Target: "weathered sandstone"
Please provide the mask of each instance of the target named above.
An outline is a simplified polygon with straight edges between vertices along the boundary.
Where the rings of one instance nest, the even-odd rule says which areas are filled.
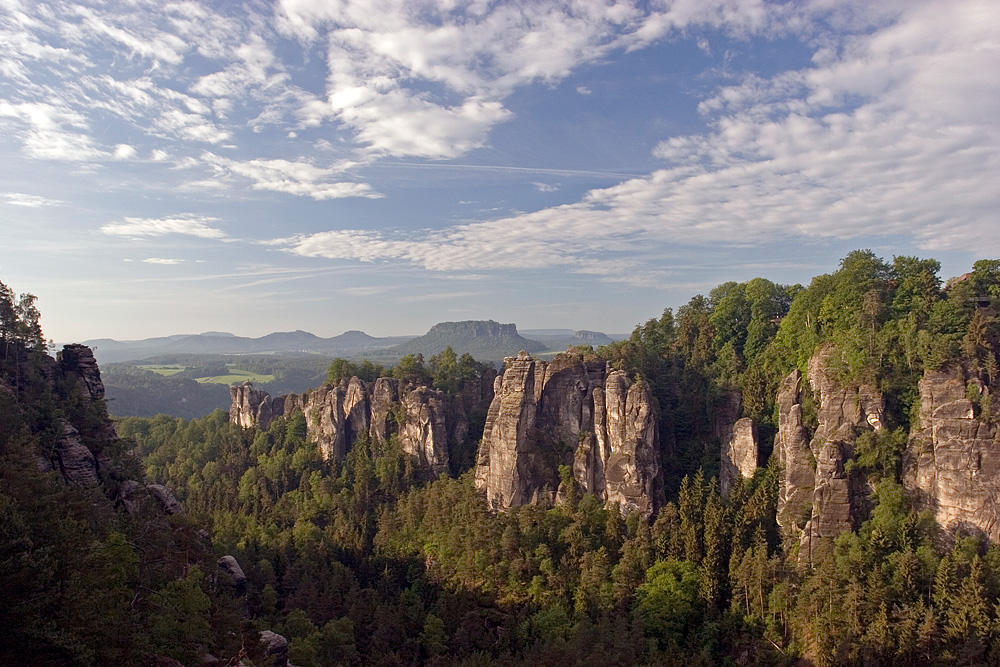
[[[657,421],[651,392],[646,382],[632,383],[623,372],[609,372],[604,363],[571,353],[559,354],[550,362],[537,361],[524,351],[516,357],[506,358],[504,374],[497,379],[496,392],[489,411],[477,463],[476,482],[495,510],[531,502],[554,501],[560,484],[559,466],[569,465],[574,482],[582,491],[596,495],[609,503],[618,503],[623,511],[653,512],[663,501]]]
[[[1000,541],[1000,442],[996,426],[976,417],[973,403],[966,397],[968,393],[989,397],[989,389],[976,376],[970,376],[960,365],[951,365],[937,371],[926,371],[919,385],[921,396],[920,424],[913,426],[904,459],[904,485],[910,493],[917,509],[931,510],[939,524],[949,532],[957,530],[983,533],[993,541]]]

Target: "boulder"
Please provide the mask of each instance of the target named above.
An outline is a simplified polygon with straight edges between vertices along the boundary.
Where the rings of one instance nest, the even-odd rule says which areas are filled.
[[[135,480],[126,480],[119,485],[118,495],[118,499],[126,513],[133,516],[139,513],[140,503],[139,495],[141,487],[140,483]]]
[[[269,630],[265,630],[260,633],[260,640],[265,650],[265,654],[272,659],[270,663],[273,667],[288,667],[288,642],[286,638]]]
[[[245,594],[247,581],[246,575],[233,555],[225,555],[218,560],[219,567],[223,571],[232,579],[237,595]]]

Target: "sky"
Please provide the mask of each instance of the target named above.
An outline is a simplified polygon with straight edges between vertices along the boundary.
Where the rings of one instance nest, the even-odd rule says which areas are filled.
[[[882,258],[909,255],[939,259],[943,279],[968,271],[976,259],[1000,256],[1000,8],[996,0],[800,0],[553,1],[279,0],[268,2],[58,1],[0,0],[0,280],[16,291],[37,294],[45,334],[58,342],[223,331],[248,336],[301,329],[326,337],[357,328],[375,336],[421,334],[436,322],[475,319],[515,322],[520,329],[565,328],[621,333],[724,282],[762,276],[789,285],[832,271],[852,249],[869,248]]]

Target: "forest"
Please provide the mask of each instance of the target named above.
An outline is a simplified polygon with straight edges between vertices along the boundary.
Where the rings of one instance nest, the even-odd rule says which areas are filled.
[[[107,407],[82,395],[78,384],[54,372],[31,295],[0,294],[0,526],[0,621],[7,630],[0,664],[77,665],[270,664],[257,635],[268,629],[288,639],[288,662],[301,667],[336,665],[683,665],[1000,664],[1000,547],[975,531],[943,530],[928,511],[918,511],[902,483],[904,453],[920,418],[919,382],[926,371],[958,363],[994,392],[998,382],[1000,260],[979,260],[967,275],[943,284],[938,261],[853,251],[831,272],[806,285],[782,286],[762,278],[726,283],[637,327],[627,341],[575,350],[649,382],[658,406],[667,502],[653,516],[629,515],[576,488],[567,470],[563,502],[489,512],[472,479],[478,433],[456,446],[451,473],[427,482],[393,441],[381,447],[361,436],[341,462],[323,461],[308,438],[302,413],[273,420],[265,430],[239,428],[221,410],[196,419],[129,417],[114,423],[120,439],[102,440]],[[838,377],[871,383],[885,397],[884,429],[861,437],[848,465],[867,490],[867,513],[824,554],[805,563],[776,520],[781,465],[769,452],[778,429],[776,397],[781,380],[826,344],[836,349]],[[715,402],[734,387],[743,392],[742,414],[758,424],[766,464],[723,496],[718,487],[720,441],[711,428]],[[427,358],[411,354],[393,369],[335,359],[327,381],[387,374],[454,393],[486,372],[486,365],[448,350]],[[88,489],[61,483],[36,462],[69,420],[102,463],[102,484]],[[150,501],[131,514],[122,510],[120,487],[140,478],[172,488],[185,511],[167,516]],[[989,391],[977,398],[977,419],[993,428],[999,414]],[[216,565],[222,555],[234,555],[247,580],[237,583]],[[802,418],[815,429],[806,397]]]

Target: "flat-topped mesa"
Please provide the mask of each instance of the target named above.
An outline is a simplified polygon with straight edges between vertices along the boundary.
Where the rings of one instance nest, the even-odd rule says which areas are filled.
[[[255,389],[249,381],[231,389],[230,422],[246,428],[266,429],[273,419],[301,412],[305,418],[307,438],[314,443],[324,461],[341,461],[358,438],[364,436],[383,447],[394,434],[402,451],[414,457],[417,470],[426,477],[435,477],[449,470],[449,441],[459,442],[468,432],[467,412],[478,403],[491,399],[492,372],[485,377],[471,381],[455,397],[425,386],[407,388],[394,378],[380,378],[369,384],[355,377],[335,385],[326,385],[306,393],[281,396],[272,399],[267,392]]]
[[[994,541],[1000,541],[1000,435],[992,419],[987,424],[982,415],[976,416],[977,407],[967,396],[974,396],[980,406],[984,405],[992,418],[999,412],[996,397],[982,381],[958,364],[951,364],[939,370],[927,370],[919,384],[921,398],[920,423],[913,425],[904,458],[903,483],[910,494],[917,510],[931,510],[939,524],[949,533],[959,530],[967,532],[981,532]]]
[[[815,399],[817,426],[811,438],[803,423],[802,408],[802,375],[795,370],[783,381],[778,395],[779,431],[775,447],[782,469],[779,483],[778,522],[787,538],[799,540],[799,562],[810,562],[822,552],[832,547],[834,537],[855,527],[860,508],[856,507],[861,490],[852,488],[852,481],[845,471],[845,462],[853,456],[857,433],[864,430],[881,430],[884,412],[883,397],[866,384],[839,381],[833,371],[836,348],[828,344],[817,351],[809,361],[807,381]]]
[[[526,503],[555,501],[560,489],[560,465],[570,466],[574,482],[584,492],[595,495],[608,503],[618,503],[623,512],[638,511],[649,514],[662,504],[662,482],[657,421],[651,391],[645,382],[632,383],[622,371],[609,372],[605,362],[574,353],[560,353],[550,362],[539,361],[523,350],[518,356],[505,358],[503,375],[497,378],[477,461],[476,486],[485,493],[490,507],[499,510]]]

